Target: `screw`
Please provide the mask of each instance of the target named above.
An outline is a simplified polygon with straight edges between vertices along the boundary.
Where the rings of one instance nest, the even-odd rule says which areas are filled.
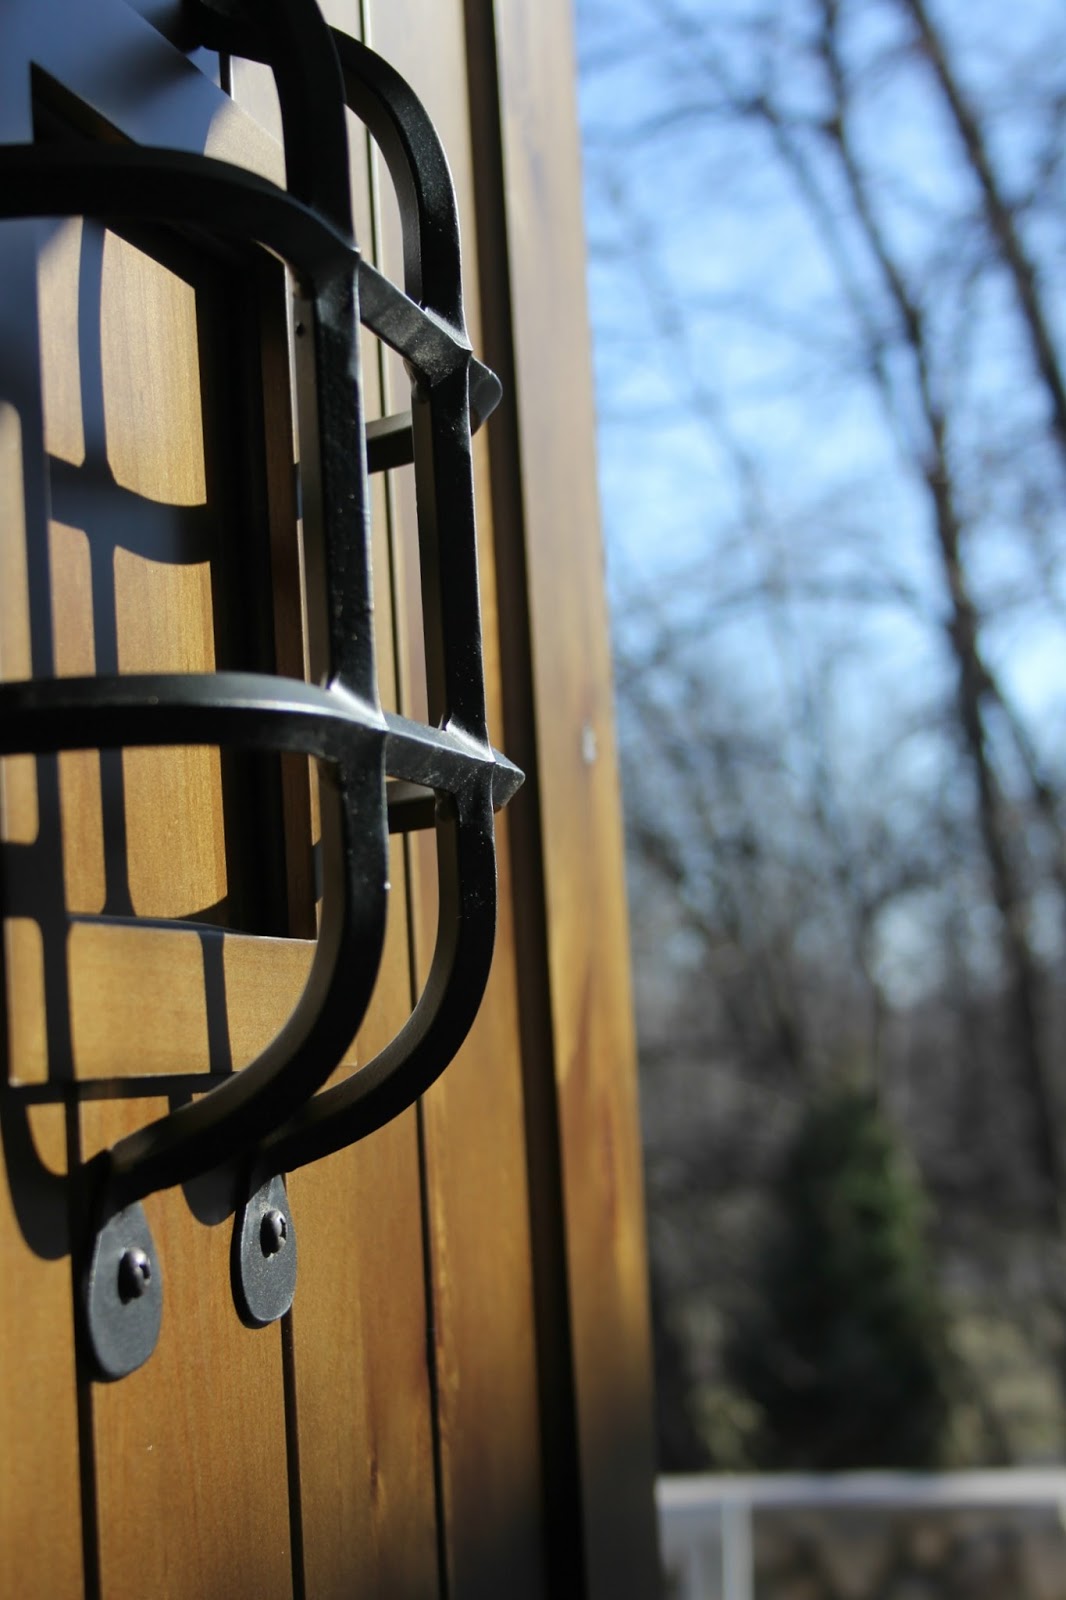
[[[279,1209],[273,1208],[266,1211],[262,1218],[260,1230],[260,1241],[263,1254],[268,1257],[277,1253],[283,1248],[287,1237],[287,1221],[285,1216]]]
[[[118,1269],[118,1290],[121,1300],[125,1303],[143,1297],[149,1288],[152,1275],[151,1262],[146,1252],[139,1248],[128,1248],[121,1256]]]

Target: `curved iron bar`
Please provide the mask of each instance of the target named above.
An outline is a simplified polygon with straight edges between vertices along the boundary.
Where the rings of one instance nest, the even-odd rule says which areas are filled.
[[[240,1074],[95,1156],[83,1171],[99,1221],[158,1189],[186,1182],[228,1162],[237,1145],[247,1151],[321,1085],[350,1042],[369,1003],[384,938],[388,872],[384,769],[387,728],[376,697],[369,587],[369,531],[358,383],[357,252],[351,239],[274,185],[211,158],[133,146],[82,148],[7,146],[0,149],[0,216],[81,215],[181,223],[266,244],[289,261],[305,284],[326,393],[347,395],[346,449],[338,449],[341,407],[334,402],[330,447],[307,426],[305,436],[323,471],[343,456],[347,474],[306,518],[309,546],[317,551],[323,595],[316,641],[319,670],[348,700],[362,705],[362,717],[349,717],[344,739],[331,754],[333,781],[322,784],[322,846],[325,881],[342,889],[324,894],[320,932],[309,981],[294,1012],[276,1039]],[[7,686],[4,739],[28,750],[168,742],[144,727],[130,698],[135,680],[94,679],[81,683],[82,730],[54,713],[64,696],[78,698],[77,680]],[[220,742],[209,706],[202,705],[189,736],[198,742]],[[219,689],[220,674],[196,679],[202,703]],[[158,712],[167,699],[166,677],[152,683],[151,707]],[[18,737],[19,712],[31,712],[39,726]]]
[[[289,262],[305,290],[312,329],[314,406],[300,409],[318,423],[305,471],[319,547],[309,550],[313,666],[329,688],[242,673],[37,682],[0,688],[2,753],[138,744],[215,743],[313,754],[336,770],[337,805],[324,792],[323,839],[326,878],[345,878],[343,897],[326,895],[318,950],[305,994],[278,1038],[239,1076],[105,1152],[107,1203],[115,1208],[204,1172],[263,1139],[257,1169],[288,1170],[364,1135],[406,1107],[443,1069],[468,1032],[487,980],[495,932],[495,861],[492,810],[509,799],[522,775],[487,745],[469,447],[471,390],[477,426],[499,400],[499,381],[471,355],[462,315],[457,215],[446,161],[426,113],[401,78],[357,41],[326,32],[310,0],[265,0],[255,22],[269,38],[285,123],[289,191],[212,158],[135,146],[99,147],[72,157],[60,147],[0,147],[0,216],[89,214],[108,219],[160,220],[260,242]],[[374,677],[362,419],[359,412],[357,327],[360,319],[402,355],[419,380],[412,405],[430,692],[444,728],[423,727],[379,710]],[[384,781],[384,770],[452,797],[446,812],[437,806],[441,922],[429,981],[412,1017],[387,1049],[340,1087],[303,1104],[347,1047],[369,1000],[384,928],[384,825]],[[336,83],[336,49],[341,54],[345,96],[378,138],[404,199],[405,295],[360,259],[351,236],[346,150],[322,75]],[[321,161],[320,137],[344,159]]]
[[[488,789],[495,810],[506,804],[523,779],[519,770],[497,751],[477,745],[452,729],[435,728],[369,706],[337,688],[324,689],[305,681],[249,672],[230,671],[213,673],[121,674],[0,682],[0,756],[128,746],[150,747],[220,743],[247,750],[304,754],[337,765],[346,760],[353,737],[383,739],[388,774],[460,799],[471,784]]]
[[[369,130],[384,155],[400,209],[405,290],[413,301],[428,307],[469,348],[463,315],[459,226],[454,187],[444,148],[429,116],[406,80],[382,57],[344,31],[333,27],[330,31],[343,77],[346,104]],[[230,0],[195,0],[192,12],[198,43],[273,66],[272,53],[265,40],[261,14]],[[497,376],[474,358],[471,362],[471,405],[474,432],[499,404],[501,389]],[[317,136],[295,110],[287,119],[282,106],[288,172],[301,172]],[[290,189],[309,202],[310,192],[289,176]],[[431,361],[415,362],[424,377],[431,373]],[[322,184],[325,172],[312,168],[311,178]],[[337,175],[331,171],[326,181],[332,191]],[[363,276],[378,276],[364,263]],[[324,208],[327,214],[339,214],[338,206]]]
[[[491,810],[506,804],[521,782],[521,773],[495,750],[484,750],[452,730],[432,728],[371,707],[342,691],[260,674],[229,672],[213,674],[128,674],[0,684],[0,756],[105,747],[222,744],[235,748],[303,754],[357,773],[366,756],[365,740],[383,738],[388,772],[452,797],[459,820],[444,869],[475,884],[483,882],[487,850],[494,870]],[[162,1137],[188,1110],[206,1112],[248,1080],[251,1066],[195,1104],[144,1130],[151,1144],[134,1135],[116,1145],[108,1156],[108,1198],[116,1209],[184,1179],[187,1155],[184,1143]],[[352,1040],[351,1012],[335,1003],[327,978],[314,983],[314,970],[296,1012],[254,1067],[270,1054],[286,1059],[297,1050],[325,1050],[328,1070]],[[361,1120],[379,1126],[410,1104],[410,1091],[396,1064],[410,1051],[413,1018],[389,1048],[348,1082],[360,1087]],[[447,921],[452,933],[444,949],[450,965],[442,975],[443,960],[436,962],[425,992],[436,999],[451,970],[463,961],[462,940],[470,941],[470,915]],[[314,1099],[308,1125],[316,1138],[336,1139],[340,1124],[323,1125],[337,1113],[337,1089]],[[452,1041],[452,1055],[465,1035],[454,1007],[434,1007],[433,1048]],[[245,1090],[240,1131],[243,1149],[249,1116],[270,1116],[273,1104],[253,1081]],[[200,1134],[220,1140],[232,1137],[232,1125],[211,1118]],[[279,1144],[269,1139],[255,1170],[263,1176]],[[300,1029],[310,1019],[317,1030],[301,1045]],[[368,1112],[361,1104],[371,1088],[376,1094]],[[217,1145],[217,1166],[232,1152]],[[490,957],[493,922],[487,924]]]
[[[468,1034],[487,984],[495,938],[496,886],[492,767],[474,768],[447,813],[437,810],[438,930],[429,977],[410,1019],[386,1048],[344,1082],[304,1105],[290,1123],[266,1136],[256,1170],[256,1181],[306,1164],[366,1136],[403,1110],[436,1080]],[[458,735],[483,757],[488,753],[471,454],[471,394],[482,417],[499,401],[499,384],[470,358],[442,363],[424,355],[407,358],[414,375],[412,422],[430,719]],[[406,81],[369,48],[335,28],[330,31],[343,75],[345,99],[381,147],[400,202],[406,292],[469,353],[462,299],[458,210],[446,157],[431,120]],[[277,37],[266,43],[260,17],[230,5],[226,22],[215,7],[201,0],[198,9],[211,31],[205,43],[271,63]],[[279,82],[287,172],[308,173],[308,129],[289,109]],[[313,169],[308,178],[330,189],[337,175]]]
[[[361,323],[417,370],[444,375],[468,363],[478,370],[477,388],[487,403],[477,418],[483,422],[499,400],[499,379],[473,357],[467,339],[435,318],[361,258],[353,242],[291,194],[257,174],[212,157],[144,145],[100,145],[74,155],[63,145],[0,144],[0,219],[40,216],[94,216],[104,220],[185,224],[212,236],[260,243],[310,281],[324,281],[357,270],[361,292],[359,311]]]

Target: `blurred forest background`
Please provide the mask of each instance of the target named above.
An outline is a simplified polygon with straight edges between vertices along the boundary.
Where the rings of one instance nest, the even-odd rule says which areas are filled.
[[[1066,1437],[1066,679],[1066,15],[1054,0],[577,0],[603,494],[626,806],[663,1468],[904,1465],[1063,1460]]]

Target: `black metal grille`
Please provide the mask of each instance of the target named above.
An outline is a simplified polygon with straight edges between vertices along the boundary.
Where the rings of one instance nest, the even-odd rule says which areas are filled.
[[[487,980],[495,929],[496,885],[493,812],[514,794],[522,775],[488,743],[480,628],[470,435],[499,401],[499,381],[472,355],[463,319],[457,213],[447,163],[429,119],[406,83],[368,48],[324,24],[311,0],[258,0],[254,8],[197,0],[187,11],[198,44],[271,65],[282,110],[287,189],[210,157],[128,144],[55,143],[0,146],[0,217],[85,216],[118,226],[160,224],[265,248],[287,264],[295,294],[295,352],[309,593],[311,682],[246,672],[98,676],[0,684],[0,755],[168,745],[213,745],[233,750],[311,755],[320,763],[323,897],[316,956],[307,989],[281,1035],[243,1071],[96,1158],[71,1181],[84,1185],[94,1238],[87,1290],[91,1325],[102,1235],[149,1193],[225,1168],[244,1193],[373,1131],[410,1104],[444,1070],[470,1028]],[[395,779],[392,827],[432,824],[437,832],[440,911],[436,949],[426,989],[405,1027],[382,1053],[341,1085],[315,1096],[353,1038],[370,999],[384,936],[389,818],[385,778]],[[367,471],[411,460],[415,466],[429,708],[427,725],[382,710],[377,689],[372,621]],[[401,205],[405,271],[402,291],[362,259],[353,237],[344,107],[360,116],[383,150]],[[359,324],[401,355],[412,378],[411,412],[364,426],[359,377]],[[133,1359],[122,1355],[100,1364],[113,1377]],[[434,792],[433,812],[407,795]],[[108,1281],[106,1320],[120,1303]]]

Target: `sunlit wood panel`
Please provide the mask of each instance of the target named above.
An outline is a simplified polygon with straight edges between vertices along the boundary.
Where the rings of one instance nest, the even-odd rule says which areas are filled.
[[[66,1220],[46,1201],[35,1197],[29,1170],[12,1168],[0,1155],[0,1261],[4,1290],[0,1298],[0,1430],[6,1445],[0,1457],[0,1593],[26,1600],[79,1600],[83,1593],[82,1546],[70,1262],[62,1236]],[[45,1170],[61,1175],[67,1169],[65,1115],[62,1106],[36,1107],[22,1126]],[[8,1151],[16,1148],[9,1123]],[[22,1123],[19,1112],[7,1114]]]
[[[115,1384],[93,1385],[92,1400],[102,1594],[121,1598],[163,1594],[170,1600],[200,1600],[211,1594],[239,1600],[288,1600],[292,1592],[280,1327],[250,1331],[237,1320],[229,1284],[230,1222],[208,1226],[192,1213],[181,1190],[151,1197],[145,1207],[159,1256],[164,1289],[163,1323],[158,1345],[147,1365]],[[166,1100],[89,1102],[80,1112],[85,1157],[168,1109]]]
[[[21,421],[17,409],[8,401],[0,398],[0,679],[15,681],[29,677],[32,672],[25,524]],[[0,757],[0,839],[13,843],[31,843],[36,839],[39,825],[36,778],[33,757]]]

